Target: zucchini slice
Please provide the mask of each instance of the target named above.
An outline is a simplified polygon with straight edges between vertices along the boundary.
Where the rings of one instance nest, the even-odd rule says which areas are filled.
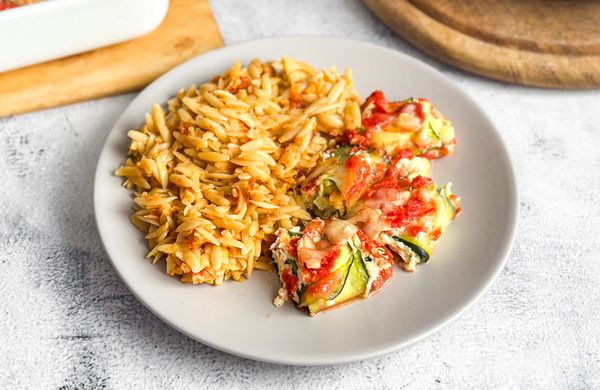
[[[308,312],[312,316],[325,310],[333,308],[342,304],[353,300],[357,298],[366,297],[368,294],[367,288],[369,280],[369,276],[363,262],[358,250],[354,250],[351,262],[347,269],[346,276],[338,292],[336,289],[336,294],[332,294],[328,297],[321,297],[307,304]],[[306,290],[309,291],[310,287]]]
[[[413,239],[406,237],[398,236],[394,236],[393,239],[403,244],[412,250],[420,259],[421,264],[429,260],[430,255],[427,250]]]
[[[340,295],[344,288],[348,280],[348,278],[350,274],[350,270],[356,260],[355,258],[355,254],[353,254],[349,263],[345,271],[346,276],[345,277],[343,283],[339,285],[337,289],[332,292],[327,298],[329,300],[333,300],[337,298]]]
[[[323,179],[323,180],[321,184],[322,190],[321,192],[323,196],[329,196],[333,191],[338,190],[339,192],[339,189],[337,185],[333,180],[329,179]]]
[[[354,260],[354,251],[348,246],[343,246],[339,255],[334,261],[331,272],[327,275],[309,284],[299,297],[299,307],[307,306],[307,307],[320,300],[328,300],[335,299],[342,291],[347,280],[350,269]]]
[[[428,137],[434,140],[441,141],[439,136],[433,127],[431,121],[428,121]]]

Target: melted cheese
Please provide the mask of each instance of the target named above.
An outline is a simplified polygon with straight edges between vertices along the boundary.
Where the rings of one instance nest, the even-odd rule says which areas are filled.
[[[358,227],[349,221],[337,219],[331,219],[328,224],[325,225],[324,231],[329,241],[335,245],[339,245],[344,243],[350,240],[358,231]]]

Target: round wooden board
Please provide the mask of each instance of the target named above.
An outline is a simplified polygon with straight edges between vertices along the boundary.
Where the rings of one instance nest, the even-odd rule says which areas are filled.
[[[506,0],[502,1],[486,0],[364,0],[365,4],[384,22],[412,44],[441,60],[473,73],[499,80],[534,86],[558,88],[591,88],[600,86],[600,2],[581,0]]]

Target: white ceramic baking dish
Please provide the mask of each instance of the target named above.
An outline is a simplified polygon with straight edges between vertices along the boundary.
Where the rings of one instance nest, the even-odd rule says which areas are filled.
[[[0,11],[0,72],[70,55],[131,39],[149,32],[156,28],[166,16],[169,0],[48,0],[38,3]]]

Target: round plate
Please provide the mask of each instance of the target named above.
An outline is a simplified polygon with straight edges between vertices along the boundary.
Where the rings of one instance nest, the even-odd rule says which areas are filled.
[[[100,156],[95,177],[94,202],[97,225],[106,250],[118,274],[136,297],[154,313],[175,328],[190,337],[215,348],[244,357],[270,362],[303,365],[333,364],[368,359],[391,352],[416,341],[438,329],[462,312],[481,295],[502,268],[510,250],[516,227],[517,194],[514,176],[508,153],[492,123],[473,100],[431,67],[395,51],[363,42],[321,37],[284,37],[252,41],[216,50],[193,59],[175,68],[151,84],[135,98],[119,119],[110,133]],[[376,295],[313,318],[298,311],[290,304],[275,309],[271,303],[279,285],[275,273],[256,271],[246,283],[228,282],[219,287],[184,284],[165,274],[163,262],[154,266],[145,257],[148,250],[143,235],[128,221],[133,204],[130,192],[121,186],[123,180],[111,174],[125,159],[128,143],[126,132],[142,125],[145,114],[154,102],[164,103],[183,87],[204,82],[228,69],[233,62],[239,59],[246,63],[255,58],[266,60],[278,58],[287,55],[319,67],[335,65],[341,70],[348,67],[353,69],[356,86],[363,99],[374,89],[384,90],[390,99],[401,99],[412,96],[429,98],[455,125],[458,143],[454,156],[433,162],[433,177],[442,183],[452,180],[455,192],[461,196],[464,211],[445,233],[436,252],[428,263],[419,267],[417,273],[405,273],[396,266],[394,278]]]

